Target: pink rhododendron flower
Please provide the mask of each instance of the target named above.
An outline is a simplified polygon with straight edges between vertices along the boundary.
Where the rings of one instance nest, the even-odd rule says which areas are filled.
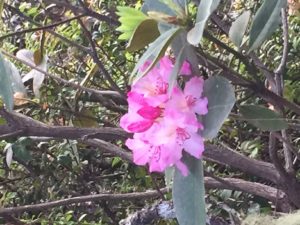
[[[174,85],[173,89],[168,91],[170,76],[174,67],[172,61],[167,57],[163,57],[159,62],[157,66],[152,69],[142,78],[135,83],[128,94],[128,113],[121,118],[120,124],[123,129],[134,134],[132,139],[128,139],[125,144],[133,153],[133,161],[138,165],[144,165],[149,164],[149,168],[150,172],[156,171],[160,172],[171,166],[175,166],[186,176],[188,173],[188,168],[181,160],[183,151],[199,159],[204,151],[204,144],[203,140],[198,131],[204,128],[197,118],[197,115],[203,115],[207,113],[207,98],[202,97],[203,87],[203,78],[193,77],[187,82],[183,91],[178,85]],[[183,75],[191,75],[190,63],[184,62],[180,72]],[[151,62],[147,62],[141,69],[143,71]]]

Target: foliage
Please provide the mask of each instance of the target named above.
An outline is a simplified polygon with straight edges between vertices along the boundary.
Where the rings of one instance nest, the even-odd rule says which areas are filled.
[[[259,213],[269,212],[273,210],[286,212],[294,208],[300,209],[299,158],[299,117],[300,113],[299,76],[300,67],[299,42],[300,19],[295,12],[297,4],[288,1],[289,9],[295,10],[286,15],[287,0],[233,1],[203,0],[199,1],[172,0],[118,1],[30,1],[8,0],[0,3],[3,21],[1,25],[0,90],[1,101],[0,108],[0,149],[2,161],[0,168],[0,223],[22,222],[28,224],[118,224],[121,219],[127,218],[134,212],[148,212],[158,198],[174,202],[177,220],[181,224],[205,224],[206,220],[238,224],[241,218],[252,212]],[[205,78],[203,96],[208,98],[208,115],[197,117],[204,127],[200,132],[206,139],[204,157],[201,161],[184,155],[184,160],[191,172],[185,178],[177,169],[166,173],[167,185],[161,173],[149,173],[147,167],[138,167],[132,163],[132,154],[125,144],[125,139],[132,136],[119,128],[119,120],[127,111],[126,92],[156,66],[163,55],[168,55],[174,62],[168,85],[168,95],[172,98],[171,90],[177,86],[183,90],[188,83],[189,77],[179,75],[185,60],[191,64],[192,74]],[[157,224],[175,224],[168,216],[157,215],[147,221]],[[289,224],[291,219],[283,218],[273,223]],[[110,197],[98,200],[95,195],[104,193]],[[31,205],[25,210],[16,212],[21,205]],[[172,192],[161,188],[172,184]],[[246,223],[257,223],[250,215]],[[61,203],[64,199],[72,199],[73,203]],[[146,63],[150,63],[144,71],[139,68]],[[48,205],[55,201],[61,202],[54,207]],[[44,206],[34,210],[29,207]],[[90,198],[81,202],[82,197]]]

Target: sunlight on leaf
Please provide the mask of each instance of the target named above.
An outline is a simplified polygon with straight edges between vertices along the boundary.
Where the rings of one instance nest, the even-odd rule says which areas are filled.
[[[250,52],[254,50],[260,46],[279,26],[281,19],[280,13],[282,8],[286,7],[287,2],[285,1],[287,0],[274,0],[270,1],[266,0],[264,2],[257,12],[253,20],[251,27],[249,41],[249,48],[248,52]]]
[[[122,24],[115,30],[122,32],[122,33],[119,37],[120,40],[127,40],[131,38],[137,26],[143,21],[148,18],[144,13],[139,10],[129,7],[122,7],[120,6],[116,9],[119,10],[115,13],[119,16],[119,22]]]
[[[234,44],[238,47],[240,47],[243,39],[244,34],[245,34],[250,17],[251,14],[250,11],[246,11],[238,17],[232,24],[229,31],[229,37]]]
[[[208,19],[211,14],[218,6],[220,2],[220,0],[202,0],[199,5],[198,8],[196,22],[195,26],[188,32],[187,37],[188,42],[193,45],[198,45],[200,42],[202,38],[205,26]]]

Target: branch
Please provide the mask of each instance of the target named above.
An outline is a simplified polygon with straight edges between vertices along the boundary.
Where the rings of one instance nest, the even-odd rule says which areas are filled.
[[[286,9],[284,8],[282,9],[281,10],[282,21],[283,37],[283,51],[281,60],[280,64],[274,73],[282,75],[286,67],[287,60],[288,54],[288,49],[289,51],[288,44],[288,23]]]
[[[262,197],[272,202],[277,204],[279,210],[284,212],[288,212],[292,208],[288,203],[287,197],[281,190],[258,183],[244,181],[240,179],[230,178],[226,178],[223,180],[231,185],[227,185],[212,178],[205,177],[205,189],[223,189],[238,190],[258,196]],[[145,208],[130,215],[125,219],[121,220],[119,224],[122,225],[144,225],[152,223],[156,220],[161,219],[170,219],[175,218],[175,211],[172,202],[168,201],[164,201],[155,204],[150,207]],[[211,225],[215,224],[216,225],[228,225],[228,223],[222,223],[218,220],[219,223],[214,222],[217,218],[211,217],[209,221]]]
[[[157,191],[153,191],[128,193],[124,194],[108,193],[99,194],[76,197],[65,199],[54,201],[32,205],[16,206],[18,207],[0,208],[0,216],[7,215],[19,214],[25,212],[38,212],[50,209],[56,207],[64,206],[78,203],[82,203],[92,201],[105,201],[118,202],[124,201],[143,200],[160,197],[160,195]],[[164,193],[166,193],[167,189],[160,190]]]
[[[287,60],[289,47],[288,49],[288,23],[286,9],[284,8],[282,9],[281,10],[282,23],[283,35],[283,49],[281,61],[278,67],[275,71],[276,90],[278,95],[281,96],[283,95],[284,83],[283,76],[284,76]],[[292,173],[294,172],[292,159],[292,155],[290,149],[286,144],[286,142],[283,142],[283,148],[285,160],[285,167],[288,173]],[[287,140],[288,138],[288,131],[286,130],[282,130],[281,133],[283,138]],[[278,111],[284,114],[284,110],[281,109],[283,108],[278,108]]]
[[[205,147],[206,149],[203,154],[204,159],[218,163],[224,165],[228,165],[232,167],[240,170],[244,172],[270,181],[274,183],[278,183],[279,175],[274,166],[270,163],[265,162],[249,158],[227,147],[216,146],[211,144],[206,144]]]
[[[101,127],[103,128],[84,128],[57,126],[49,126],[18,113],[13,112],[11,113],[1,109],[0,113],[7,121],[10,125],[2,125],[0,131],[0,135],[3,134],[12,133],[16,131],[23,131],[16,135],[21,136],[53,137],[59,139],[77,139],[84,143],[91,145],[95,147],[99,147],[103,150],[111,153],[116,156],[119,156],[124,159],[131,162],[132,160],[132,154],[117,146],[99,139],[110,140],[126,139],[132,135],[119,128]],[[227,165],[240,170],[246,173],[254,175],[270,181],[274,183],[278,182],[279,175],[272,164],[249,158],[228,148],[207,144],[206,145],[206,151],[204,151],[204,159],[215,162],[220,164]]]
[[[0,125],[0,135],[13,134],[10,136],[29,136],[46,137],[50,137],[60,139],[84,139],[85,137],[96,138],[107,140],[117,140],[121,139],[123,140],[129,137],[130,135],[120,128],[105,127],[93,128],[85,128],[62,126],[50,126],[23,115],[19,113],[13,112],[8,112],[3,109],[0,109],[0,115],[7,121],[8,125]],[[4,139],[5,135],[1,137]]]
[[[298,208],[300,207],[300,191],[299,193],[300,188],[300,184],[295,176],[292,174],[287,173],[287,172],[281,163],[278,157],[277,152],[277,141],[275,135],[274,137],[274,132],[270,132],[269,145],[269,154],[272,161],[276,169],[280,175],[280,177],[278,181],[278,184],[284,191],[288,196],[289,200]]]
[[[52,4],[54,3],[58,6],[64,7],[72,11],[74,11],[81,14],[83,13],[88,15],[94,18],[107,23],[115,26],[119,25],[119,22],[111,17],[106,16],[98,13],[87,8],[86,7],[84,8],[77,7],[67,2],[66,2],[59,0],[46,0],[44,1],[50,3],[48,4]]]
[[[132,162],[132,153],[130,152],[128,152],[121,148],[115,145],[105,141],[97,139],[91,139],[87,140],[83,140],[82,142],[89,145],[97,148],[101,148],[102,151],[110,153],[123,159],[127,161]]]

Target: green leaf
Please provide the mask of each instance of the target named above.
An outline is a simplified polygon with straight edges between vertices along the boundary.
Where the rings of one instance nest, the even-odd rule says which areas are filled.
[[[203,168],[202,161],[186,154],[184,157],[183,162],[188,166],[189,170],[189,176],[184,177],[178,169],[175,170],[175,174],[173,184],[173,188],[172,192],[175,210],[177,219],[180,225],[206,225],[206,219],[205,196]]]
[[[209,139],[216,137],[224,121],[228,116],[235,102],[235,97],[234,90],[232,86],[228,81],[228,80],[222,77],[218,76],[214,76],[204,81],[204,88],[203,95],[208,98],[208,114],[204,115],[202,120],[204,128],[202,136]]]
[[[8,123],[7,122],[3,117],[0,117],[0,125],[4,125]]]
[[[5,1],[6,0],[0,0],[0,15],[2,15],[4,5]]]
[[[71,156],[66,153],[62,154],[57,157],[58,163],[59,163],[64,166],[70,169],[71,167],[72,169],[72,160]]]
[[[1,53],[0,56],[0,72],[1,70],[0,77],[0,97],[2,97],[4,102],[6,106],[9,111],[12,111],[13,107],[13,92],[12,83],[11,78],[10,80],[11,75],[7,69],[6,61],[4,59]]]
[[[198,66],[200,62],[203,66],[204,62],[199,61],[199,60],[195,52],[195,50],[193,46],[188,43],[186,38],[187,34],[187,32],[188,31],[184,30],[174,37],[174,39],[171,44],[172,49],[176,58],[180,56],[178,55],[182,54],[185,59],[189,62],[192,70],[193,75],[197,75],[201,74]],[[182,46],[184,46],[183,52],[181,54],[182,49]]]
[[[259,47],[279,26],[281,20],[279,19],[281,18],[280,13],[282,8],[286,7],[287,1],[285,0],[265,0],[261,7],[260,7],[253,20],[251,27],[249,41],[249,49],[248,53]]]
[[[229,31],[229,37],[234,44],[238,47],[240,47],[243,39],[244,34],[245,34],[250,17],[251,14],[250,11],[246,11],[238,17],[232,24]]]
[[[195,26],[188,32],[187,37],[188,42],[193,45],[198,45],[200,42],[202,38],[204,29],[207,21],[212,12],[217,8],[220,2],[220,0],[201,0],[200,4],[198,7],[196,22]]]
[[[12,146],[12,147],[14,155],[16,158],[21,160],[25,162],[26,163],[32,159],[32,157],[30,153],[26,148],[27,145],[25,143],[24,145],[22,141],[20,142],[19,141],[15,142]]]
[[[76,115],[72,121],[74,126],[75,125],[77,127],[82,127],[95,128],[99,127],[99,125],[96,118],[94,117],[93,112],[88,109],[84,108],[80,111],[80,113]]]
[[[161,2],[162,2],[168,6],[170,8],[178,15],[180,16],[184,16],[187,6],[187,1],[185,0],[161,0]]]
[[[124,33],[120,35],[119,38],[121,40],[126,40],[130,39],[133,34],[134,31],[139,24],[143,21],[148,18],[144,13],[140,11],[130,7],[120,7],[120,6],[116,9],[119,10],[115,13],[119,16],[120,16],[119,20],[121,24],[116,30],[121,32]]]
[[[10,167],[12,162],[13,156],[12,144],[10,143],[8,143],[4,148],[4,152],[6,152],[6,163],[8,167]]]
[[[165,51],[171,42],[173,38],[181,29],[182,28],[176,27],[175,27],[171,29],[162,34],[151,44],[150,45],[146,51],[137,63],[131,74],[131,80],[133,80],[133,76],[138,72],[137,76],[134,78],[134,82],[135,82],[149,72],[162,56],[164,55]],[[150,65],[142,72],[141,71],[137,72],[141,66],[148,60],[152,61]]]
[[[122,162],[122,159],[119,157],[114,157],[112,161],[112,165],[111,163],[112,167],[114,167],[121,162]]]
[[[177,76],[179,75],[181,68],[186,58],[185,57],[184,52],[185,46],[182,46],[182,47],[176,58],[176,60],[174,66],[170,75],[169,82],[168,92],[171,93],[171,89],[172,91],[174,86],[175,85],[177,80]]]
[[[144,47],[154,41],[160,34],[158,29],[158,25],[156,20],[152,19],[146,19],[139,24],[134,31],[130,40],[129,41],[127,48],[128,51],[130,52],[138,50]]]
[[[245,119],[245,120],[264,131],[277,131],[288,128],[288,124],[284,118],[283,118],[277,113],[265,107],[256,105],[241,105],[243,106],[239,106],[239,110]]]
[[[78,220],[78,222],[82,222],[83,221],[86,216],[87,218],[87,214],[84,214],[80,216]]]
[[[160,0],[146,0],[143,5],[142,7],[142,11],[146,14],[150,11],[154,11],[164,13],[171,16],[176,16],[176,15],[175,11],[171,9],[168,5],[164,3]]]

